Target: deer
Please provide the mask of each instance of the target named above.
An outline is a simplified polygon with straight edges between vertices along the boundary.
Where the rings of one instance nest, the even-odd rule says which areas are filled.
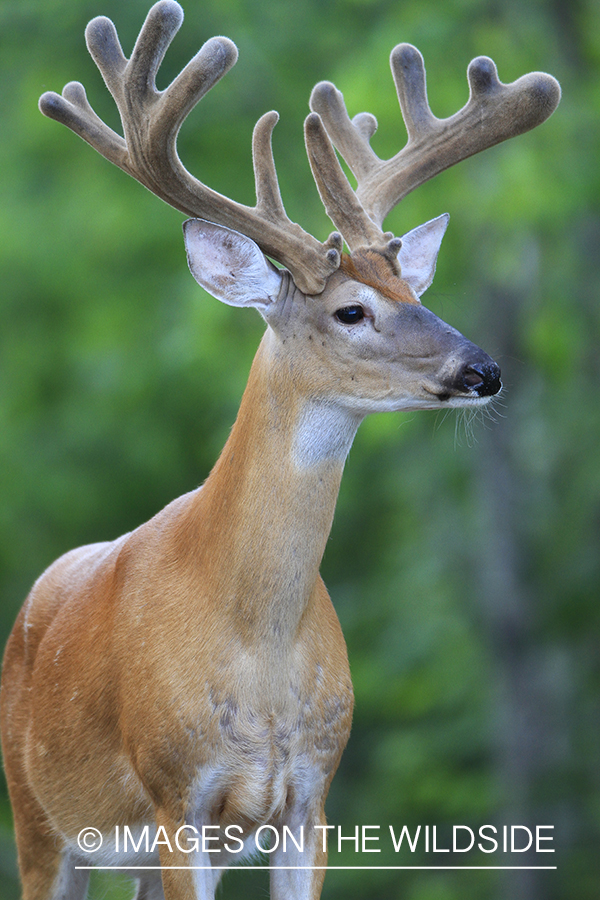
[[[321,894],[327,861],[325,799],[349,736],[354,704],[345,638],[319,571],[333,516],[346,457],[361,421],[372,412],[483,407],[501,391],[500,368],[487,354],[423,306],[420,299],[432,281],[448,217],[445,213],[399,237],[382,229],[385,217],[412,189],[458,162],[547,120],[559,102],[561,88],[551,76],[535,72],[503,85],[490,58],[478,57],[468,66],[469,101],[457,114],[438,120],[428,107],[423,56],[407,43],[391,52],[391,68],[409,141],[392,159],[382,160],[370,146],[378,121],[367,112],[350,119],[343,96],[329,81],[315,85],[304,130],[307,154],[320,197],[335,230],[322,242],[287,218],[279,188],[271,146],[277,112],[266,112],[255,125],[252,144],[257,203],[251,208],[217,193],[186,171],[177,155],[177,133],[190,110],[235,65],[238,49],[227,37],[212,37],[164,91],[156,89],[155,75],[184,15],[175,0],[160,0],[150,10],[128,60],[111,21],[101,15],[86,26],[87,46],[121,114],[123,137],[96,116],[79,82],[40,97],[40,111],[71,129],[104,156],[187,217],[183,227],[190,273],[209,294],[226,304],[257,309],[266,324],[230,436],[207,480],[125,536],[72,550],[56,560],[34,584],[9,638],[3,665],[1,709],[4,761],[12,805],[24,900],[83,900],[87,890],[92,849],[81,831],[92,826],[99,837],[93,864],[130,867],[138,900],[211,900],[224,870],[257,851],[253,837],[268,828],[271,900],[316,900]],[[111,838],[117,828],[133,837],[126,851]],[[146,827],[153,839],[150,851],[138,839]],[[357,180],[353,188],[339,157]]]

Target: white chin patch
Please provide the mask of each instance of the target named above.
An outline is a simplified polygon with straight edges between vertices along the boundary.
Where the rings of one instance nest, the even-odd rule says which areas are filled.
[[[444,407],[457,408],[484,406],[499,395],[500,391],[497,394],[483,397],[476,396],[454,397],[444,402]]]

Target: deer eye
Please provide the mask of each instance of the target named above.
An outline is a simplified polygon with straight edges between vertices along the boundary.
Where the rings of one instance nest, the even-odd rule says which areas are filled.
[[[360,321],[365,317],[364,309],[359,305],[351,305],[353,306],[344,307],[337,310],[335,314],[338,320],[344,324],[351,325]]]

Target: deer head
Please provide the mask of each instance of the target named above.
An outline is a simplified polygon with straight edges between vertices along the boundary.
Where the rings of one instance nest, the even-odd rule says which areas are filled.
[[[192,217],[184,227],[189,266],[198,283],[227,304],[257,307],[290,358],[305,359],[310,345],[310,362],[300,367],[307,391],[326,400],[336,390],[343,405],[361,415],[379,409],[437,408],[485,403],[501,389],[499,368],[493,360],[422,306],[419,298],[432,281],[448,215],[442,215],[398,238],[382,229],[385,216],[410,191],[439,172],[484,149],[537,126],[551,114],[561,97],[558,83],[549,75],[533,72],[508,85],[500,83],[494,63],[484,56],[472,61],[467,71],[471,97],[463,109],[445,120],[434,117],[428,105],[422,56],[414,47],[401,43],[391,53],[391,67],[408,135],[407,145],[388,161],[379,158],[369,144],[378,122],[367,112],[350,119],[341,94],[330,82],[319,82],[312,92],[304,137],[312,170],[324,207],[336,230],[322,243],[288,218],[280,195],[271,146],[272,133],[279,115],[268,111],[254,128],[253,153],[257,203],[251,208],[224,197],[194,178],[182,165],[176,150],[177,131],[191,109],[237,61],[237,49],[230,40],[218,36],[208,41],[165,91],[157,91],[154,80],[160,63],[184,16],[175,0],[160,0],[150,11],[129,60],[124,56],[113,23],[103,16],[90,21],[86,33],[88,47],[120,111],[124,137],[116,134],[94,114],[81,83],[68,83],[61,96],[48,92],[39,99],[42,112],[68,126],[105,156],[175,208]],[[334,148],[340,153],[357,180],[356,190],[348,181]]]

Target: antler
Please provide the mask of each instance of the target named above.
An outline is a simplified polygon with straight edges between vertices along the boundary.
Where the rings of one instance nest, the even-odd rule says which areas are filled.
[[[49,91],[40,98],[40,111],[72,129],[105,157],[142,183],[151,191],[181,212],[238,230],[254,240],[264,252],[289,268],[298,287],[305,293],[314,294],[322,291],[329,276],[339,265],[342,246],[341,236],[334,232],[325,243],[321,243],[288,218],[281,199],[271,147],[272,131],[278,119],[277,112],[269,112],[258,121],[253,133],[253,158],[257,200],[256,207],[247,207],[219,194],[197,180],[184,168],[177,154],[176,139],[183,121],[194,106],[237,61],[237,48],[228,38],[216,37],[208,41],[164,92],[156,91],[155,77],[166,51],[183,20],[183,10],[174,0],[160,0],[149,12],[129,60],[124,55],[113,23],[105,17],[94,18],[86,28],[87,45],[118,107],[124,132],[124,138],[109,128],[95,113],[89,104],[83,86],[77,82],[66,84],[62,96]]]
[[[388,242],[390,235],[382,233],[381,226],[386,215],[406,194],[438,173],[471,155],[533,128],[550,116],[560,101],[560,86],[552,76],[542,73],[530,73],[507,86],[499,81],[495,64],[488,57],[478,57],[470,63],[467,73],[470,89],[470,100],[458,113],[446,119],[438,119],[431,112],[427,99],[423,58],[416,48],[408,44],[400,44],[392,51],[390,63],[408,136],[406,147],[389,160],[381,160],[370,147],[370,140],[377,128],[377,120],[371,114],[362,113],[350,120],[341,93],[330,82],[320,82],[313,90],[310,103],[313,114],[306,121],[306,141],[314,176],[331,219],[342,233],[350,248]],[[358,184],[353,202],[348,193],[352,189],[337,159],[329,138],[337,148],[356,178]],[[345,199],[337,205],[331,195],[331,184],[336,184],[338,195]]]
[[[87,45],[120,112],[124,138],[113,131],[93,112],[80,82],[67,83],[61,96],[51,91],[40,97],[40,111],[70,128],[111,161],[181,212],[238,230],[254,240],[266,254],[289,268],[299,289],[308,294],[321,293],[330,274],[341,265],[342,236],[334,231],[323,244],[288,218],[280,195],[272,150],[272,133],[279,114],[271,111],[258,120],[253,133],[253,156],[257,201],[254,207],[242,205],[205,186],[184,168],[175,149],[178,132],[188,113],[237,61],[237,48],[228,38],[214,37],[205,44],[165,91],[156,90],[155,78],[166,51],[183,20],[183,12],[176,0],[160,0],[149,12],[129,60],[124,56],[113,22],[102,16],[91,21],[86,30]],[[436,119],[427,102],[423,58],[413,46],[402,43],[391,52],[391,66],[408,135],[407,145],[390,160],[380,160],[369,144],[378,124],[374,116],[363,112],[350,121],[341,93],[329,82],[318,83],[311,96],[311,113],[305,122],[305,138],[312,171],[327,213],[352,250],[364,246],[380,248],[391,257],[397,254],[401,242],[381,230],[384,217],[407,193],[442,170],[486,148],[537,126],[551,114],[561,98],[557,80],[542,73],[532,73],[507,86],[499,82],[494,62],[483,56],[472,61],[467,72],[471,97],[464,108],[448,119]],[[352,188],[336,156],[335,145],[357,179],[357,191]]]

